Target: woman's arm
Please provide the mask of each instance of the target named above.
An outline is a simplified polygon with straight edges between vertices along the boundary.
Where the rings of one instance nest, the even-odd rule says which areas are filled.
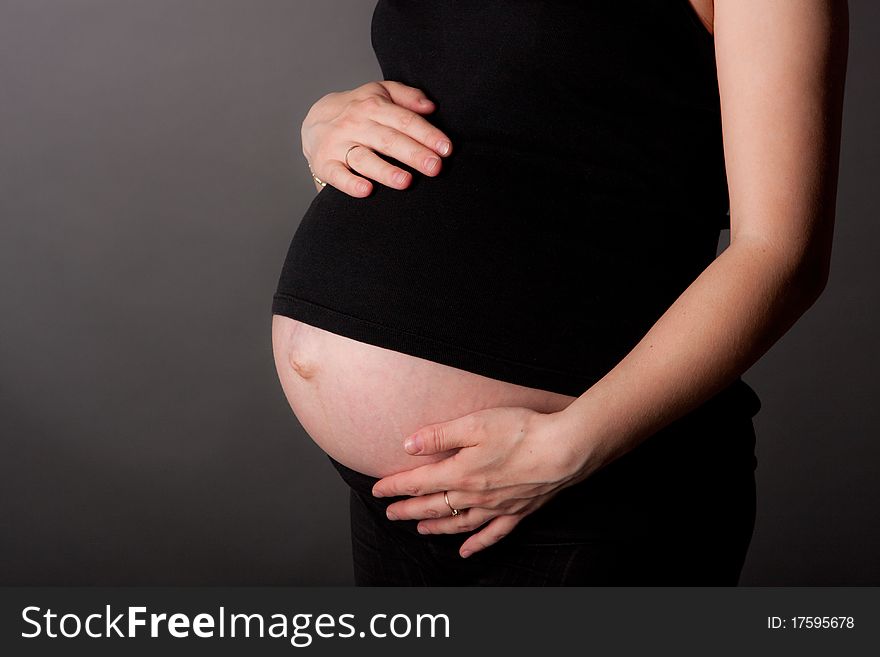
[[[827,283],[834,223],[842,108],[847,49],[848,15],[846,2],[834,0],[715,0],[714,27],[726,166],[730,195],[731,245],[692,283],[620,364],[558,416],[572,429],[566,432],[587,469],[602,465],[705,401],[740,375],[765,353],[817,299]],[[577,443],[578,435],[590,435],[589,450]]]
[[[765,353],[819,297],[828,278],[834,218],[843,93],[848,42],[847,2],[834,0],[715,0],[714,27],[726,165],[731,201],[731,245],[700,274],[621,362],[566,409],[553,415],[531,414],[521,409],[490,409],[478,412],[480,421],[466,418],[424,428],[417,433],[424,454],[462,446],[454,457],[383,479],[374,489],[386,495],[431,493],[448,489],[459,507],[478,507],[472,515],[484,528],[464,541],[462,555],[490,546],[560,489],[584,479],[723,389]],[[395,503],[388,509],[399,518],[431,518],[419,524],[432,532],[453,533],[469,529],[459,518],[439,518],[429,502],[413,499]]]

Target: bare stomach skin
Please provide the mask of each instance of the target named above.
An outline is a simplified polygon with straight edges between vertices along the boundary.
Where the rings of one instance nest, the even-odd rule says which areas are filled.
[[[451,420],[481,409],[500,406],[521,406],[545,413],[560,411],[574,401],[575,397],[501,381],[424,359],[350,339],[281,315],[272,315],[272,341],[275,364],[283,391],[297,419],[316,444],[334,459],[354,470],[376,477],[382,477],[444,458],[450,454],[411,457],[403,449],[404,439],[424,425]]]

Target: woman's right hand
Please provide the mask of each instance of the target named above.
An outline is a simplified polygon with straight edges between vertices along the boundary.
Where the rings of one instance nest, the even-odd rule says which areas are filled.
[[[441,169],[441,157],[451,154],[451,140],[422,116],[435,110],[435,105],[419,89],[394,81],[371,81],[350,91],[329,93],[314,103],[303,122],[301,132],[303,152],[315,176],[353,197],[366,197],[372,192],[372,179],[394,189],[405,189],[412,182],[410,173],[380,157],[377,153],[385,154],[429,176],[436,176]],[[347,151],[350,168],[344,162]]]

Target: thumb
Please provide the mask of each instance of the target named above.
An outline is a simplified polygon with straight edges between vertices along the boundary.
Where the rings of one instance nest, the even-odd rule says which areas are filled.
[[[404,447],[405,451],[412,455],[427,455],[440,453],[454,448],[467,446],[469,443],[463,430],[463,424],[457,419],[450,421],[424,426],[405,440]]]

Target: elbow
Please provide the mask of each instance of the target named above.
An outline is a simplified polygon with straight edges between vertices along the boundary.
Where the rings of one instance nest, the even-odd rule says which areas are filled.
[[[791,282],[792,288],[805,303],[807,308],[811,307],[821,296],[828,284],[830,273],[830,258],[824,255],[820,257],[808,258],[801,261],[795,266]]]
[[[788,272],[789,289],[809,307],[813,305],[823,293],[829,281],[831,260],[831,238],[826,239],[812,239],[796,247],[791,247],[777,250],[778,263],[782,270]]]
[[[731,240],[731,246],[739,245],[749,253],[751,258],[756,258],[764,262],[770,279],[774,280],[780,292],[790,299],[808,308],[821,296],[828,284],[830,273],[831,239],[805,241],[798,245],[792,240],[787,242],[782,240],[772,241],[763,236],[752,236],[740,235],[736,244]]]

